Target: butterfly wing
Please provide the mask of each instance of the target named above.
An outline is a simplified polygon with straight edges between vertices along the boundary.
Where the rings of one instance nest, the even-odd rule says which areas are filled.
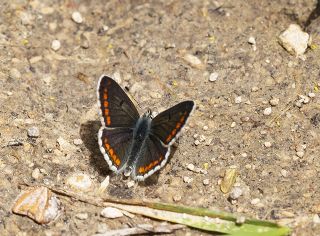
[[[174,142],[176,137],[179,135],[181,130],[186,123],[189,116],[193,109],[194,109],[195,105],[193,101],[184,101],[164,111],[158,115],[152,120],[151,127],[151,133],[157,137],[166,145],[170,145]]]
[[[116,128],[112,129],[103,127],[101,127],[98,134],[98,138],[100,149],[111,170],[116,172],[120,172],[126,163],[127,163],[133,139],[133,130],[130,128]]]
[[[98,92],[98,103],[102,117],[101,121],[104,127],[129,127],[133,128],[135,125],[139,117],[139,114],[136,108],[130,99],[127,95],[117,83],[111,78],[103,74],[99,80],[97,94]]]
[[[153,173],[157,171],[164,166],[167,161],[170,154],[170,146],[168,147],[164,146],[158,138],[151,134],[147,138],[145,142],[145,146],[141,151],[138,157],[134,168],[133,175],[134,179],[141,181],[153,174]]]

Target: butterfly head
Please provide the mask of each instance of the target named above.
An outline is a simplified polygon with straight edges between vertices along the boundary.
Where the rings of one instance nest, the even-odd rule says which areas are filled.
[[[148,109],[147,112],[145,112],[143,116],[148,118],[153,119],[152,113],[151,109]]]

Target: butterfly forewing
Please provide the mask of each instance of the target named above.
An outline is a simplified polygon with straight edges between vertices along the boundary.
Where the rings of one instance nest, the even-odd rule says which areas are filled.
[[[133,130],[129,128],[119,128],[111,129],[102,127],[99,132],[99,140],[100,148],[105,158],[108,163],[111,170],[117,171],[123,167],[126,163],[128,159],[129,154],[128,152],[130,151],[133,139]]]
[[[135,125],[139,117],[139,113],[130,99],[127,95],[117,83],[111,78],[107,76],[103,75],[100,79],[98,86],[98,100],[99,102],[103,125],[106,127],[129,127],[133,128]]]
[[[138,180],[142,180],[146,178],[161,168],[166,162],[170,153],[170,147],[167,147],[163,146],[159,139],[153,135],[149,135],[149,136],[145,141],[145,148],[141,151],[135,164],[134,173],[135,178]]]
[[[164,111],[158,115],[152,120],[151,127],[151,133],[157,137],[166,145],[170,144],[174,141],[176,137],[180,132],[187,120],[194,107],[194,101],[186,101],[178,104],[169,109]]]

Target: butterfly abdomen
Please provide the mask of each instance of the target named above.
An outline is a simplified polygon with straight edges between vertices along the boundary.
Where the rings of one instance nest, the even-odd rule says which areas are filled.
[[[133,141],[127,164],[127,167],[130,168],[134,165],[137,160],[137,158],[142,150],[141,149],[146,140],[149,135],[151,126],[151,119],[148,117],[143,116],[138,119],[133,135]]]

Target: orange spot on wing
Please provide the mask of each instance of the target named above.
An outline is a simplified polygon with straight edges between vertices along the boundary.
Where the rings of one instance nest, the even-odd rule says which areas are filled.
[[[116,160],[115,161],[116,165],[119,166],[121,162],[120,159],[115,156]]]
[[[109,102],[108,101],[104,101],[104,107],[107,108],[109,104]]]
[[[110,156],[113,156],[114,154],[114,150],[111,148],[110,147],[109,152]]]
[[[111,123],[111,121],[110,116],[108,116],[106,117],[107,125],[110,125]]]
[[[103,95],[103,99],[106,100],[108,99],[108,93],[107,89],[104,89]]]
[[[177,130],[175,129],[171,132],[171,136],[174,136],[175,135]]]
[[[105,109],[104,114],[106,115],[104,116],[109,116],[109,109]]]

